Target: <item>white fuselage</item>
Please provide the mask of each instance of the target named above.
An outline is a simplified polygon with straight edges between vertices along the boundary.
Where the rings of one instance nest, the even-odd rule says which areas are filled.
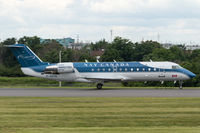
[[[190,75],[185,72],[179,71],[182,69],[186,70],[183,68],[178,68],[174,69],[173,66],[181,67],[178,64],[170,62],[137,62],[131,63],[133,62],[125,63],[127,62],[112,63],[108,63],[105,62],[103,63],[61,63],[55,64],[49,67],[57,67],[61,69],[62,70],[61,68],[70,67],[73,69],[73,72],[53,73],[54,74],[49,73],[47,74],[42,72],[38,72],[31,68],[21,68],[23,72],[27,75],[55,80],[59,81],[76,82],[98,82],[119,81],[180,81],[187,80],[191,78]]]

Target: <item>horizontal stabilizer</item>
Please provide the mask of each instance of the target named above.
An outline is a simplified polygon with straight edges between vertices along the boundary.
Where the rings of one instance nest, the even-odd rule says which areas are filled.
[[[24,47],[24,46],[12,45],[4,45],[4,47],[8,47],[12,48],[17,47],[15,48],[20,47]]]

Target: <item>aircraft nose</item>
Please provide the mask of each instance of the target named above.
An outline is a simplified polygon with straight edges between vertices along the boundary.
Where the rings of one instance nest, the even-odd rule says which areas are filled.
[[[195,74],[191,72],[190,77],[191,78],[197,77],[196,76],[196,74]]]
[[[189,71],[187,73],[190,78],[192,78],[196,77],[196,74],[193,73]]]
[[[190,71],[186,69],[184,69],[184,73],[190,78],[192,78],[196,77],[196,74],[195,74]]]

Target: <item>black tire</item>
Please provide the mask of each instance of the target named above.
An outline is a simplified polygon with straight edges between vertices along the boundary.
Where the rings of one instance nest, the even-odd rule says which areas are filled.
[[[98,83],[96,87],[97,87],[98,90],[102,89],[103,84],[99,83]]]

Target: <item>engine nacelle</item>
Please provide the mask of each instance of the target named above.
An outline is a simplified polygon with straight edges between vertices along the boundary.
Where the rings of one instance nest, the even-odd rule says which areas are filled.
[[[69,73],[73,73],[74,72],[74,68],[71,66],[59,66],[56,65],[52,66],[47,66],[45,70],[44,69],[44,74],[58,74]]]
[[[74,68],[70,66],[61,66],[63,67],[58,67],[58,73],[73,73],[74,72]]]

